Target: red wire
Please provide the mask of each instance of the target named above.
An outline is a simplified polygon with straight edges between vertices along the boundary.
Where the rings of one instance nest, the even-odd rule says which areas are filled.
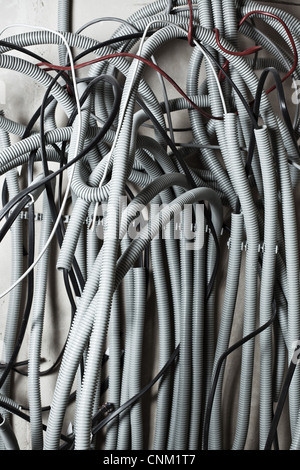
[[[212,30],[215,32],[216,36],[216,40],[219,47],[222,51],[228,54],[236,56],[245,56],[259,51],[262,50],[262,46],[254,46],[250,48],[240,52],[229,51],[229,50],[224,48],[221,44],[220,41],[219,31],[216,27]]]
[[[292,35],[290,31],[285,23],[281,18],[274,14],[267,12],[259,10],[254,10],[247,13],[242,19],[239,24],[239,28],[250,16],[255,14],[259,14],[270,17],[280,22],[283,26],[286,32],[291,43],[294,55],[294,62],[292,67],[288,73],[282,78],[282,82],[283,82],[292,75],[296,68],[298,63],[298,55],[295,43]],[[239,56],[244,56],[258,51],[263,48],[260,46],[255,46],[244,51],[240,52],[233,52],[226,49],[222,46],[220,42],[219,31],[215,27],[214,31],[216,35],[216,41],[220,49],[224,52],[230,55]],[[268,94],[276,88],[276,85],[273,85],[266,93]],[[228,66],[228,59],[223,67]]]
[[[196,105],[185,93],[173,79],[165,72],[158,66],[151,61],[140,56],[130,53],[115,53],[103,56],[89,61],[81,64],[75,64],[74,67],[75,69],[79,69],[102,61],[118,57],[128,57],[139,60],[151,67],[162,75],[165,79],[169,81],[172,86],[188,101],[193,108],[197,110],[205,117],[209,119],[219,120],[223,120],[223,117],[217,117],[213,116],[206,112],[201,108]],[[45,71],[56,70],[62,70],[67,71],[71,70],[71,66],[62,66],[50,64],[47,62],[44,63],[43,62],[36,64],[42,67],[46,67]]]
[[[239,24],[239,28],[251,15],[256,14],[262,14],[262,15],[270,17],[280,22],[283,26],[286,32],[291,43],[294,55],[294,62],[292,67],[288,73],[283,77],[282,82],[283,82],[292,75],[296,68],[298,63],[298,55],[296,46],[292,35],[290,30],[288,28],[284,21],[278,16],[274,14],[267,12],[259,10],[253,10],[255,11],[248,12],[242,19]],[[269,93],[274,90],[276,87],[275,85],[266,92]]]
[[[190,15],[189,21],[188,36],[188,41],[190,45],[191,46],[193,47],[194,46],[193,41],[193,13],[192,0],[187,0],[188,2],[189,9]]]

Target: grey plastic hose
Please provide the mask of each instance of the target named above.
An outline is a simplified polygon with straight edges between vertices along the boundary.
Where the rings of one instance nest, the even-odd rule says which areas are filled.
[[[31,442],[32,450],[43,450],[43,431],[42,407],[40,373],[40,363],[42,339],[44,324],[45,305],[46,299],[48,273],[49,247],[38,263],[37,268],[35,284],[35,289],[32,310],[32,322],[29,341],[28,387],[28,399],[30,412]],[[52,219],[47,197],[44,197],[43,210],[43,217],[40,242],[40,249],[43,249],[50,235],[52,226]]]
[[[247,335],[255,330],[256,322],[256,301],[257,287],[258,265],[258,249],[260,242],[260,237],[257,218],[257,211],[241,157],[240,150],[237,145],[237,137],[236,116],[231,113],[224,116],[227,141],[228,145],[228,157],[230,154],[230,159],[226,163],[228,170],[232,176],[232,180],[241,204],[241,209],[244,216],[246,236],[247,238],[245,268],[245,295],[243,336]],[[249,413],[250,409],[254,359],[254,341],[251,340],[242,346],[242,356],[240,390],[236,432],[233,444],[233,449],[243,449],[246,441],[249,423]],[[213,427],[211,433],[213,437]]]
[[[244,219],[243,214],[232,213],[231,218],[231,228],[230,237],[228,241],[229,255],[223,305],[221,313],[221,317],[216,347],[212,377],[213,379],[218,361],[221,356],[228,348],[233,324],[240,279],[242,256],[242,248],[244,229]],[[219,374],[219,379],[215,394],[211,417],[212,421],[221,425],[222,421],[222,395],[225,364]],[[218,434],[220,441],[217,447],[222,448],[223,443],[222,426]]]
[[[20,450],[18,442],[15,434],[9,422],[2,415],[0,418],[0,435],[2,440],[4,444],[5,450]]]
[[[275,168],[269,134],[266,127],[255,131],[255,135],[261,164],[264,189],[264,228],[263,257],[260,290],[260,324],[264,324],[271,319],[273,311],[272,304],[273,300],[275,277],[277,237],[278,204],[277,195],[277,189]],[[273,415],[272,372],[272,356],[269,351],[272,351],[272,328],[268,328],[261,333],[260,338],[260,375],[261,379],[260,386],[260,449],[264,448],[271,424]]]

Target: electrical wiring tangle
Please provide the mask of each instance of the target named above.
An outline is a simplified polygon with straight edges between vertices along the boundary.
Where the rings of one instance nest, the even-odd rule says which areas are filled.
[[[0,39],[0,80],[8,78],[6,102],[23,92],[23,76],[42,91],[25,110],[3,105],[0,114],[0,171],[2,182],[0,249],[10,263],[10,280],[3,264],[0,281],[2,357],[0,363],[0,450],[80,450],[176,452],[219,450],[300,450],[299,346],[300,316],[298,197],[300,155],[298,142],[300,134],[299,103],[295,103],[299,76],[299,18],[266,2],[223,0],[154,0],[125,18],[110,16],[108,7],[91,11],[90,20],[72,32],[70,1],[57,1],[57,29],[23,23],[2,24]],[[105,22],[112,33],[100,41],[100,27]]]

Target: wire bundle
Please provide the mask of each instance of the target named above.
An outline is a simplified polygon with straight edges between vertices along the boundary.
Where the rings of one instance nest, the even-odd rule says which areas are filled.
[[[298,229],[295,197],[299,179],[299,105],[290,106],[285,96],[289,86],[298,87],[299,19],[279,9],[250,1],[209,0],[156,0],[125,19],[103,17],[92,20],[74,33],[70,32],[70,2],[58,1],[58,31],[32,26],[30,31],[0,38],[0,67],[21,73],[45,88],[44,98],[26,126],[0,113],[0,168],[3,180],[0,239],[11,236],[12,282],[0,298],[9,297],[4,336],[5,352],[0,373],[1,413],[5,426],[0,437],[3,448],[20,448],[9,419],[28,421],[32,450],[144,450],[249,449],[252,413],[257,414],[259,437],[252,447],[260,449],[300,448],[298,342],[300,335],[300,307]],[[63,349],[50,369],[43,370],[41,362],[46,321],[52,248],[58,249],[54,276],[62,276],[72,315]],[[170,54],[179,40],[186,45],[190,60],[183,88],[158,63],[162,47]],[[102,44],[87,34],[90,25],[112,20],[119,23],[113,35]],[[236,410],[232,412],[226,388],[233,354],[237,353]],[[19,372],[27,377],[28,404],[15,402],[12,377]],[[178,142],[173,118],[182,111],[186,111],[190,141]],[[58,47],[58,63],[54,63],[32,51],[41,44]],[[42,383],[51,374],[53,398],[47,406],[43,401]],[[278,426],[286,401],[289,411],[284,424],[285,441],[282,445]],[[148,75],[158,77],[160,94],[148,84]],[[28,357],[20,361],[20,349],[28,336]],[[241,49],[240,37],[256,45]],[[42,198],[42,215],[38,218],[35,208]],[[66,125],[59,125],[62,112]],[[25,307],[21,299],[26,289]],[[179,95],[170,99],[171,90]]]

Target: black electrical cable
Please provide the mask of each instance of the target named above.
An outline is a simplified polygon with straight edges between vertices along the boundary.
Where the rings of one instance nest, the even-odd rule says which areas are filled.
[[[257,119],[259,118],[259,110],[262,97],[263,89],[264,84],[269,74],[272,74],[275,80],[277,93],[278,101],[283,118],[293,143],[296,151],[300,158],[300,152],[299,148],[292,123],[286,102],[284,90],[279,72],[273,67],[269,67],[264,69],[259,79],[257,90],[254,101],[253,108],[253,112]],[[248,155],[246,163],[246,168],[247,174],[250,174],[250,170],[252,162],[255,146],[255,135],[253,130],[252,132],[249,145]]]
[[[45,62],[50,64],[50,62],[46,59],[42,57],[30,50],[16,44],[12,43],[2,40],[0,40],[0,46],[8,48],[10,50],[15,50],[19,52],[23,53],[39,61],[40,62]],[[64,72],[62,75],[67,84],[71,89],[72,87],[72,80],[71,82],[69,75]]]
[[[19,202],[14,209],[8,216],[0,231],[0,242],[2,241],[5,236],[11,228],[16,219],[20,216],[21,213],[27,205],[31,203],[31,197],[28,195]]]
[[[139,392],[122,405],[94,427],[92,430],[92,434],[95,435],[105,426],[113,419],[125,410],[130,407],[139,400],[146,392],[150,390],[161,377],[166,373],[169,368],[180,354],[180,345],[178,345],[172,354],[169,359],[154,378]],[[97,420],[97,413],[93,419],[93,420]]]
[[[22,410],[26,408],[20,407],[16,408],[16,407],[4,401],[2,402],[1,403],[1,408],[5,409],[5,410],[29,423],[30,423],[30,416],[22,411]],[[72,439],[67,436],[61,433],[60,438],[61,440],[67,443],[72,443]],[[47,428],[46,424],[42,424],[42,427],[45,432]]]
[[[293,126],[288,109],[285,97],[284,89],[283,87],[281,78],[278,70],[273,67],[268,67],[263,70],[259,79],[258,85],[253,107],[253,111],[255,115],[258,119],[260,105],[264,86],[266,80],[269,74],[272,74],[275,81],[276,85],[277,94],[281,112],[285,123],[297,153],[300,159],[300,152]]]
[[[271,450],[273,444],[275,439],[276,439],[277,429],[282,412],[288,395],[289,389],[295,370],[297,366],[297,361],[294,357],[290,363],[288,369],[278,402],[276,408],[267,439],[265,445],[264,450]]]
[[[271,318],[263,325],[234,344],[225,351],[218,359],[213,379],[208,398],[207,405],[205,410],[204,427],[203,450],[208,450],[208,446],[209,430],[211,415],[213,404],[214,397],[220,373],[224,362],[229,355],[244,344],[254,338],[266,329],[273,324],[277,314],[277,309],[275,300],[274,299],[272,307],[273,311]]]
[[[94,436],[104,427],[112,420],[117,417],[121,413],[128,408],[134,405],[137,401],[141,399],[144,394],[150,390],[161,377],[167,372],[169,368],[174,362],[178,358],[180,351],[180,345],[178,345],[166,363],[152,380],[139,392],[127,401],[116,410],[112,411],[108,416],[103,419],[98,423],[99,418],[103,414],[101,409],[93,416],[92,423],[97,423],[93,425],[91,433]],[[69,443],[60,448],[60,450],[68,450]],[[72,445],[74,442],[74,436],[72,439]]]

